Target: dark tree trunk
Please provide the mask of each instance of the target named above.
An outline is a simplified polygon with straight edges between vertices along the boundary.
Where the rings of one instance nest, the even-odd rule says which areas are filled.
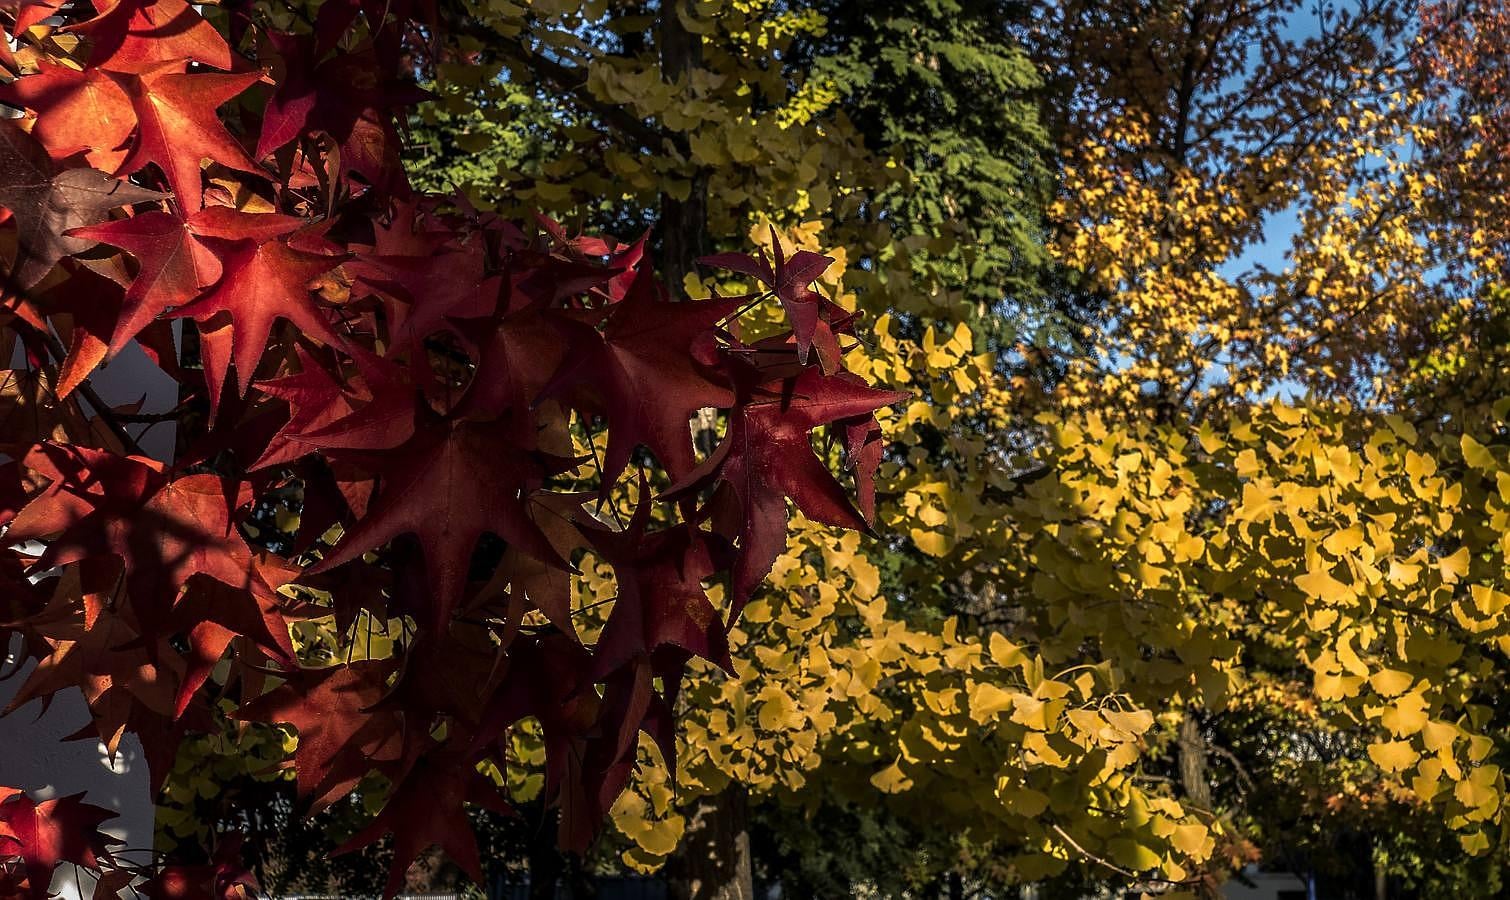
[[[681,290],[686,275],[693,271],[696,259],[707,254],[707,205],[708,177],[705,170],[698,168],[689,177],[690,184],[684,199],[665,192],[661,196],[662,274],[673,295]],[[678,14],[679,0],[663,0],[658,21],[658,38],[663,79],[669,83],[690,79],[690,73],[701,65],[702,57],[701,35],[686,30]],[[677,134],[674,140],[684,157],[690,157],[690,147],[684,135]]]
[[[753,900],[754,896],[747,817],[748,805],[744,788],[732,786],[719,794],[702,799],[689,810],[687,830],[680,845],[668,863],[666,872],[671,900]]]
[[[572,854],[567,857],[567,877],[566,886],[569,900],[596,900],[598,893],[597,883],[580,855]]]
[[[1180,778],[1187,799],[1197,808],[1210,811],[1212,807],[1212,797],[1208,774],[1207,757],[1207,745],[1196,709],[1187,707],[1180,726],[1178,741]]]
[[[747,818],[748,804],[744,789],[736,785],[715,796],[704,798],[685,811],[688,821],[684,838],[665,869],[672,900],[753,900],[754,894]],[[687,275],[695,271],[695,260],[708,252],[707,217],[708,173],[700,168],[688,174],[689,186],[684,198],[663,192],[661,199],[661,266],[663,278],[674,295],[680,292]],[[664,80],[671,84],[688,78],[702,61],[701,36],[685,28],[679,15],[680,0],[662,0],[656,29]],[[711,444],[712,428],[699,417],[698,446]],[[674,139],[684,156],[691,158],[684,135]]]
[[[661,200],[661,232],[664,250],[663,277],[668,288],[674,296],[681,291],[687,274],[693,272],[695,259],[708,254],[705,228],[701,224],[706,222],[708,181],[706,173],[699,171],[692,176],[686,200],[679,200],[669,194],[663,194]]]
[[[556,842],[555,814],[549,814],[532,837],[528,861],[529,869],[529,900],[555,900],[558,880],[566,867],[566,862]]]

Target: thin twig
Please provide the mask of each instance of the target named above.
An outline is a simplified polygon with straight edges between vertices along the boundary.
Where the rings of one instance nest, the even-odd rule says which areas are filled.
[[[121,443],[123,447],[139,455],[144,455],[141,447],[126,429],[112,408],[102,400],[88,380],[84,380],[77,388],[95,411],[97,416]],[[67,352],[58,338],[49,331],[36,329],[50,355],[55,359],[57,365],[62,365],[67,357]]]
[[[1142,877],[1137,873],[1119,866],[1085,849],[1058,824],[1051,824],[1051,829],[1063,839],[1073,849],[1087,859],[1107,869],[1131,880],[1146,884],[1161,884],[1171,886],[1185,886],[1198,883],[1200,878],[1190,878],[1178,881],[1154,877]]]
[[[177,420],[185,414],[191,411],[191,403],[184,402],[167,411],[156,413],[114,413],[116,419],[125,424],[158,424]]]
[[[1230,762],[1238,778],[1240,791],[1244,794],[1256,790],[1256,786],[1251,776],[1244,765],[1233,751],[1221,746],[1208,742],[1207,751],[1222,757]]]
[[[1052,824],[1050,828],[1075,851],[1087,859],[1107,869],[1130,879],[1136,879],[1138,874],[1119,866],[1087,850],[1072,837],[1058,824]]]

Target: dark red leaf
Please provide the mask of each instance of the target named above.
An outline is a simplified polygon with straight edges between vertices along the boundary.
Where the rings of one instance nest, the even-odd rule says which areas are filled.
[[[740,401],[731,412],[727,435],[713,453],[696,470],[668,489],[665,499],[675,499],[705,488],[729,485],[740,513],[737,531],[740,551],[733,570],[731,591],[736,615],[768,572],[785,543],[788,497],[807,518],[832,526],[862,530],[869,526],[811,446],[812,430],[834,422],[868,414],[906,398],[905,394],[874,389],[853,375],[825,375],[815,369],[804,369],[799,375],[763,384],[747,371],[740,386]]]
[[[64,235],[72,228],[98,222],[112,209],[165,196],[86,168],[65,169],[55,173],[51,160],[34,139],[11,121],[0,122],[0,205],[9,210],[18,226],[19,251],[8,279],[16,289],[28,289],[38,282],[65,256],[86,250],[94,243],[84,238]]]

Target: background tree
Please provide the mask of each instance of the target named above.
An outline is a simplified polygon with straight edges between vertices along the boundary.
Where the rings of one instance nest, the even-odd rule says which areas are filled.
[[[1473,95],[1472,77],[1444,66],[1475,19],[1495,14],[1479,4],[1443,5],[1423,20],[1414,4],[1364,3],[1324,7],[1317,19],[1297,4],[1192,4],[1062,4],[1036,26],[1036,54],[1078,100],[1063,107],[1056,133],[1068,147],[1058,257],[1090,280],[1107,300],[1088,355],[1065,362],[1068,374],[1043,401],[1058,422],[1065,408],[1095,410],[1090,436],[1158,423],[1171,430],[1153,446],[1129,447],[1103,458],[1120,467],[1166,456],[1165,439],[1208,450],[1245,432],[1226,417],[1258,415],[1256,403],[1279,394],[1302,406],[1352,399],[1361,424],[1395,410],[1416,425],[1433,421],[1445,446],[1462,430],[1499,429],[1432,387],[1442,346],[1457,346],[1466,308],[1476,336],[1494,316],[1482,285],[1495,279],[1501,255],[1487,248],[1495,194],[1480,189],[1497,167],[1463,165],[1463,123],[1444,98]],[[1487,865],[1439,850],[1448,829],[1473,828],[1474,816],[1444,816],[1421,799],[1441,793],[1415,784],[1401,793],[1398,773],[1372,755],[1379,726],[1364,724],[1398,701],[1362,689],[1366,713],[1337,713],[1334,702],[1352,702],[1352,687],[1337,688],[1312,653],[1294,654],[1295,642],[1326,644],[1325,638],[1273,631],[1289,615],[1269,608],[1281,591],[1250,593],[1262,570],[1282,558],[1283,541],[1262,546],[1234,579],[1193,591],[1198,601],[1168,623],[1193,635],[1167,647],[1184,666],[1208,652],[1229,657],[1193,686],[1165,773],[1181,782],[1186,796],[1230,811],[1235,825],[1267,859],[1358,882],[1388,875],[1399,886],[1456,883],[1469,891],[1498,890],[1480,876]],[[1189,516],[1202,523],[1238,518],[1269,485],[1293,491],[1293,478],[1266,468],[1283,454],[1255,456],[1226,488],[1192,500]],[[1066,544],[1071,559],[1111,564],[1100,546]],[[1456,532],[1426,543],[1448,555],[1469,540]],[[1454,465],[1450,448],[1417,447],[1445,470]],[[1117,661],[1159,655],[1148,645],[1108,654]],[[1328,529],[1308,514],[1298,539],[1320,538]],[[1292,231],[1281,264],[1273,264],[1276,232]],[[1218,568],[1209,534],[1195,565]],[[1102,623],[1110,632],[1152,634],[1139,624]],[[1331,835],[1362,834],[1353,848],[1338,847]],[[1385,723],[1400,738],[1412,720],[1391,717]],[[1501,392],[1486,368],[1481,399]],[[1333,491],[1352,477],[1344,469],[1329,474]],[[1318,629],[1335,624],[1328,611],[1309,623]],[[1417,608],[1407,600],[1377,601],[1397,610]],[[1489,846],[1470,833],[1464,846],[1483,851]],[[1045,590],[1035,582],[1029,602],[1043,603]],[[1422,877],[1422,855],[1441,867]],[[1498,585],[1501,573],[1490,568],[1485,585]]]
[[[812,643],[812,629],[821,624],[856,663],[866,657],[849,649],[856,628],[888,629],[894,621],[924,628],[915,641],[948,649],[957,638],[929,638],[947,627],[950,608],[915,603],[921,591],[938,592],[938,600],[950,605],[969,595],[952,576],[974,562],[952,559],[937,527],[949,518],[966,528],[996,511],[991,506],[962,510],[957,501],[979,489],[986,465],[971,460],[965,473],[953,468],[969,456],[987,456],[1011,437],[998,407],[1006,394],[994,383],[996,366],[1006,367],[1002,309],[1048,310],[1022,285],[1026,272],[1010,272],[1032,253],[1008,243],[958,244],[959,227],[942,228],[934,211],[962,201],[947,196],[966,187],[989,195],[969,201],[982,210],[1015,195],[1019,222],[1037,222],[1044,148],[1030,144],[1017,153],[1000,138],[1040,141],[1038,128],[1026,119],[1028,82],[1020,51],[1005,33],[1011,9],[982,7],[969,10],[971,46],[953,46],[943,36],[944,13],[968,11],[920,5],[915,12],[931,25],[922,62],[902,64],[918,54],[892,55],[893,65],[872,79],[855,79],[836,99],[808,69],[843,71],[882,38],[882,24],[851,12],[853,35],[824,21],[822,36],[807,37],[819,24],[808,11],[755,6],[698,6],[704,72],[693,74],[681,106],[669,100],[663,59],[655,48],[666,36],[645,31],[665,24],[649,7],[605,7],[600,10],[571,6],[497,28],[524,43],[523,51],[493,49],[507,63],[510,83],[541,78],[553,84],[586,84],[590,97],[577,94],[558,117],[563,123],[591,119],[597,130],[582,129],[583,148],[569,157],[586,161],[600,153],[621,184],[637,187],[643,174],[660,176],[670,200],[651,194],[640,201],[647,206],[677,202],[682,180],[695,187],[700,180],[685,169],[668,173],[647,172],[644,163],[622,172],[623,157],[601,148],[604,141],[640,142],[645,123],[688,134],[692,168],[707,168],[710,239],[724,242],[764,219],[806,223],[789,238],[795,246],[810,245],[814,234],[856,236],[843,276],[844,294],[866,309],[891,312],[877,328],[889,335],[877,352],[876,371],[893,383],[948,402],[946,415],[932,416],[924,403],[913,408],[905,432],[932,451],[908,460],[891,491],[891,515],[905,521],[918,545],[899,546],[869,575],[863,567],[850,588],[846,570],[860,566],[849,548],[824,567],[794,562],[792,585],[825,582],[840,589],[837,605],[820,595],[817,610],[830,613],[824,620],[789,608],[789,601],[776,601],[771,624],[789,641]],[[831,777],[866,792],[900,755],[885,723],[865,733],[876,749],[853,761],[825,756],[852,742],[828,722],[861,719],[876,712],[875,701],[855,688],[844,669],[810,671],[806,652],[794,645],[790,654],[771,654],[766,685],[750,685],[756,696],[770,699],[772,711],[745,731],[732,722],[714,721],[708,739],[724,747],[706,760],[701,783],[683,778],[684,797],[735,782],[750,784],[757,794],[779,787],[788,791]],[[992,179],[975,185],[971,170],[931,171],[939,163],[921,147],[922,117],[911,119],[878,99],[888,96],[963,108],[962,95],[978,91],[983,82],[1010,90],[1001,105],[1009,116],[961,120],[954,141],[984,150],[977,170],[992,172]],[[975,814],[982,799],[1015,852],[1037,859],[1033,836],[1053,833],[1033,822],[1033,799],[1013,813],[996,796],[1002,749],[980,747],[981,757],[999,759],[986,769],[960,769],[961,818]],[[997,253],[995,287],[971,287],[981,296],[990,295],[994,337],[956,328],[960,319],[979,323],[979,309],[961,290],[960,252]],[[908,654],[890,660],[881,652],[887,670],[866,676],[905,705],[898,717],[948,715],[962,723],[970,720],[967,708],[919,709],[921,697],[891,692],[890,683],[915,666],[928,671],[937,661]],[[739,185],[752,169],[794,184],[790,205],[752,206]],[[845,612],[845,607],[872,608],[879,589],[895,597],[896,610],[880,620]],[[934,854],[926,881],[956,869],[957,847]],[[961,748],[947,745],[906,754],[917,770]],[[897,175],[871,186],[847,184],[857,173],[886,175],[888,155],[899,162]],[[820,66],[786,65],[788,45],[816,59],[832,56]],[[669,846],[660,830],[646,833],[641,849],[652,857]],[[739,686],[710,684],[710,702],[722,708]],[[645,808],[664,808],[664,795],[620,818],[640,830]],[[519,184],[524,196],[551,181],[568,180],[558,173],[534,172],[535,184]],[[614,102],[638,112],[636,124],[605,108]],[[577,184],[603,177],[600,169],[584,162]],[[972,740],[998,742],[983,717]],[[908,14],[883,24],[898,33],[913,28]],[[975,230],[1005,227],[1011,219],[970,221]],[[812,715],[786,709],[790,698],[807,698]],[[486,54],[494,39],[480,37],[467,48]],[[908,815],[937,810],[910,803],[910,795],[902,798]],[[832,751],[817,746],[817,736],[833,732]],[[1184,842],[1196,853],[1204,846],[1193,830]],[[1068,789],[1061,804],[1067,815],[1078,806]],[[1037,234],[1020,227],[1010,230],[1018,242]],[[701,748],[694,742],[681,755],[698,761]],[[869,143],[853,123],[870,119]],[[986,441],[971,440],[980,423],[985,423]],[[900,792],[911,784],[895,776],[889,784]],[[834,796],[827,787],[814,788],[808,797]],[[1053,756],[1054,764],[1069,767],[1074,756]],[[801,772],[831,763],[812,780]],[[527,56],[534,39],[545,59]],[[1023,684],[1010,675],[1003,683],[1018,691]],[[676,835],[683,826],[672,816],[667,827]],[[906,646],[909,640],[887,640],[883,647]],[[881,587],[881,567],[894,574]],[[586,191],[573,186],[566,203]],[[521,195],[505,193],[504,204]],[[1097,741],[1075,732],[1079,741]]]

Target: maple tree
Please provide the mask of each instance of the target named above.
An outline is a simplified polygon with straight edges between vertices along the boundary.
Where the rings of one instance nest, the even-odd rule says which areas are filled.
[[[102,2],[12,13],[4,100],[25,114],[0,124],[6,266],[3,323],[16,360],[17,400],[51,416],[7,418],[3,509],[9,591],[0,629],[34,664],[7,711],[78,689],[93,719],[83,730],[113,750],[128,731],[143,743],[154,790],[161,789],[185,739],[218,729],[217,716],[292,728],[298,742],[288,763],[307,809],[324,809],[375,776],[389,784],[381,811],[343,850],[394,834],[390,897],[419,853],[436,844],[476,879],[482,877],[466,806],[508,809],[500,774],[525,719],[542,729],[548,802],[559,808],[562,845],[585,848],[633,772],[642,731],[674,760],[672,704],[690,659],[732,667],[725,634],[787,543],[788,505],[831,525],[867,531],[882,439],[876,415],[906,395],[874,387],[844,367],[860,318],[812,287],[834,260],[819,253],[711,256],[704,265],[766,275],[769,283],[740,296],[677,300],[654,275],[643,244],[571,234],[546,217],[518,224],[453,197],[412,192],[400,159],[396,116],[421,96],[404,79],[446,61],[442,23],[422,7],[329,3],[304,20],[297,9],[218,10],[210,19],[180,0]],[[95,896],[109,896],[141,877],[145,896],[233,898],[252,888],[227,837],[210,864],[129,867],[94,836],[100,813],[74,799],[35,804],[24,793],[5,794],[0,843],[10,894],[46,897],[54,868],[65,860],[104,875]],[[91,383],[133,343],[179,384],[187,438],[172,466],[141,454],[135,411],[103,404]],[[393,636],[390,653],[312,664],[290,638],[297,623],[327,618],[347,633],[376,625]],[[603,560],[622,584],[596,645],[580,640],[571,593],[588,559]],[[266,505],[284,503],[293,527],[276,537],[256,525]],[[724,432],[718,447],[699,459],[690,420]],[[790,324],[745,333],[763,306]]]

